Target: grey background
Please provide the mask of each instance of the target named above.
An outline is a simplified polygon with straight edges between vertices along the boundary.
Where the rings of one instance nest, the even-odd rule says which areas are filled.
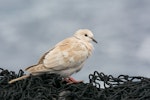
[[[83,69],[78,73],[73,76],[77,79],[87,81],[88,79],[88,75],[96,70],[107,74],[111,74],[115,76],[122,74],[135,75],[150,77],[150,72],[149,74],[150,66],[150,0],[0,0],[0,67],[6,69],[12,70],[18,72],[19,69],[23,69],[31,65],[36,64],[38,60],[42,55],[44,53],[54,46],[58,42],[62,40],[67,37],[71,36],[75,31],[81,28],[87,28],[91,30],[94,34],[96,39],[99,43],[94,45],[95,49],[92,56],[88,59]]]

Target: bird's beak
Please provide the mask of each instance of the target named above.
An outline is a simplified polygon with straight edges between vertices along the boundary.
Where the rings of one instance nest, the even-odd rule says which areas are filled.
[[[94,38],[90,38],[94,41],[92,42],[98,43]]]

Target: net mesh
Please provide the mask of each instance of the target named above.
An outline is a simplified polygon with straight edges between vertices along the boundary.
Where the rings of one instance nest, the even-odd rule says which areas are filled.
[[[44,74],[37,76],[30,76],[29,78],[16,82],[12,84],[8,84],[9,79],[10,80],[24,75],[24,72],[21,70],[17,73],[0,68],[0,100],[150,100],[150,78],[149,78],[138,76],[119,75],[118,77],[114,77],[111,75],[105,75],[104,73],[100,73],[96,71],[92,74],[89,75],[89,83],[68,84],[64,81],[62,77],[56,74]]]

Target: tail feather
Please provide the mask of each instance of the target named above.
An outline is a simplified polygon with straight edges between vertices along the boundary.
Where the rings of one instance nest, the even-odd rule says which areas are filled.
[[[20,80],[28,78],[30,75],[25,75],[23,76],[22,76],[18,78],[12,80],[7,83],[11,83],[10,84]]]
[[[29,67],[24,70],[28,71],[30,74],[34,75],[37,75],[42,73],[50,71],[42,64],[36,64],[38,65],[34,65]],[[24,75],[24,76],[14,79],[8,82],[9,84],[10,82],[10,84],[20,80],[28,78],[30,75]]]

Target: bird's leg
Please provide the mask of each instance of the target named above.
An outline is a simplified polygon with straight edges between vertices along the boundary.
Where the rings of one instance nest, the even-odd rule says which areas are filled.
[[[69,76],[69,77],[64,79],[68,84],[77,83],[84,82],[82,81],[78,81],[73,78]]]

